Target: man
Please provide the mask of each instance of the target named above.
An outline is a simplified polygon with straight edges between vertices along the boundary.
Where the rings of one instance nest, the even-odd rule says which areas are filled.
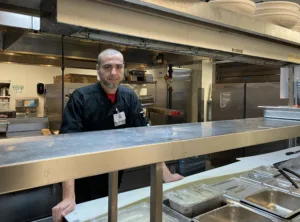
[[[97,71],[97,78],[100,82],[76,90],[72,95],[64,111],[63,120],[60,130],[60,134],[67,133],[90,131],[116,129],[130,127],[135,127],[146,126],[148,124],[137,96],[131,89],[120,85],[124,77],[124,61],[123,56],[119,51],[112,49],[108,49],[101,52],[98,57],[98,63],[96,67]],[[103,197],[108,195],[108,174],[104,174],[91,177],[63,182],[63,200],[56,206],[52,210],[52,215],[55,222],[63,220],[62,218],[75,209],[76,203],[80,203]],[[163,172],[163,178],[164,182],[170,182],[182,179],[183,177],[177,174],[171,174],[164,163]],[[119,174],[119,181],[121,181],[122,171]]]

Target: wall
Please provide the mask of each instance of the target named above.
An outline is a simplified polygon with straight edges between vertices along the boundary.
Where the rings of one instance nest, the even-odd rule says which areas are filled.
[[[38,97],[39,99],[38,116],[41,117],[44,115],[44,97],[37,94],[36,89],[36,84],[39,82],[46,84],[53,83],[53,77],[61,74],[61,69],[58,67],[36,66],[30,65],[12,64],[0,63],[0,81],[3,80],[5,81],[10,80],[11,82],[10,92],[11,98],[10,109],[15,109],[15,97]],[[70,73],[83,74],[96,75],[96,70],[75,69],[71,69],[65,68],[65,74]],[[14,92],[12,86],[19,85],[25,86],[23,90],[20,94]]]

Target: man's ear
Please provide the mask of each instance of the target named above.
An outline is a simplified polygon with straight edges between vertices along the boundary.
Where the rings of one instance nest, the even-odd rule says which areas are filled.
[[[100,80],[100,67],[97,63],[96,65],[97,79],[99,82]]]

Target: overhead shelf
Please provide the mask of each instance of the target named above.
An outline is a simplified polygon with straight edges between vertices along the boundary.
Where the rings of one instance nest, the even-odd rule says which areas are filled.
[[[0,141],[0,173],[1,177],[0,194],[51,184],[74,178],[78,178],[146,165],[193,156],[206,154],[275,141],[283,140],[300,136],[300,121],[289,121],[258,118],[252,119],[197,123],[148,127],[130,128],[110,131],[90,132],[40,137],[7,139]]]

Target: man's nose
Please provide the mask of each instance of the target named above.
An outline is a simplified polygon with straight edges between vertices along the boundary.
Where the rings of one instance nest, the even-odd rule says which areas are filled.
[[[116,67],[112,67],[111,75],[112,74],[114,75],[117,74]]]

